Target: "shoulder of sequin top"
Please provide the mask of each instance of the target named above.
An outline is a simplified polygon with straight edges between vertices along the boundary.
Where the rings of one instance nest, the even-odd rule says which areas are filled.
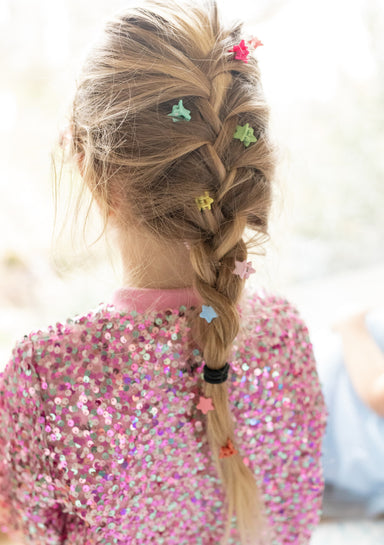
[[[116,309],[113,305],[102,303],[95,309],[83,314],[75,316],[66,320],[32,332],[24,336],[23,343],[31,341],[34,347],[34,359],[38,361],[45,359],[44,365],[50,365],[54,367],[62,367],[62,363],[79,361],[93,351],[101,352],[96,361],[107,361],[107,348],[114,353],[125,352],[133,348],[133,344],[141,344],[147,341],[161,338],[162,343],[169,341],[186,342],[186,338],[190,329],[187,322],[187,314],[189,309],[183,305],[176,309],[154,310],[141,314],[134,310],[124,311]]]
[[[24,336],[23,341],[29,340],[41,345],[46,342],[53,343],[62,341],[64,337],[71,336],[75,341],[81,338],[91,344],[99,343],[101,339],[110,340],[109,331],[116,329],[125,332],[126,337],[138,338],[140,330],[150,327],[150,332],[156,336],[159,332],[165,333],[177,323],[177,329],[189,331],[187,319],[189,309],[184,305],[177,308],[171,308],[140,313],[134,310],[126,311],[118,310],[111,304],[101,303],[96,309],[67,319],[45,328],[33,331]],[[257,292],[252,293],[245,290],[241,303],[238,307],[241,321],[240,330],[245,331],[252,329],[256,323],[261,330],[262,326],[268,324],[271,331],[276,335],[281,334],[281,327],[286,328],[290,325],[299,326],[303,325],[297,308],[284,297]]]

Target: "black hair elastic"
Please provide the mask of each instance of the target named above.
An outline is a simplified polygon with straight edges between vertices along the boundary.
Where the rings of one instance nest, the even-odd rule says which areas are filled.
[[[204,380],[209,383],[214,384],[218,384],[222,383],[226,381],[228,376],[228,372],[230,367],[227,361],[225,366],[220,369],[211,369],[205,364],[203,368],[204,374]]]

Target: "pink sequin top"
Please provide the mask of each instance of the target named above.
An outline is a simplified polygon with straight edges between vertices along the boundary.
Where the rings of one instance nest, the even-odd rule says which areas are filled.
[[[198,408],[204,365],[200,350],[190,340],[187,318],[190,307],[202,303],[191,288],[168,290],[122,288],[116,292],[113,302],[88,313],[30,334],[17,344],[0,380],[0,531],[25,535],[24,541],[36,545],[156,544],[173,545],[217,545],[223,535],[225,519],[225,497],[212,460],[205,433],[206,415]],[[236,443],[245,463],[250,467],[262,492],[273,545],[307,544],[320,519],[324,484],[320,458],[328,413],[324,402],[307,328],[293,305],[279,296],[246,293],[240,306],[241,328],[234,345],[228,378],[229,399],[235,423]],[[233,520],[230,544],[239,544],[239,537]]]

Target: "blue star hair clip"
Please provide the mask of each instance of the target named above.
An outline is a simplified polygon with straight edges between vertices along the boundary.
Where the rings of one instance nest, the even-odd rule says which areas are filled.
[[[171,116],[174,122],[180,121],[180,119],[185,119],[183,120],[189,121],[191,120],[190,111],[183,106],[182,99],[180,99],[178,103],[178,104],[172,106],[172,112],[167,116]]]
[[[199,316],[205,319],[209,323],[215,318],[218,316],[214,309],[210,306],[202,305],[202,311]]]

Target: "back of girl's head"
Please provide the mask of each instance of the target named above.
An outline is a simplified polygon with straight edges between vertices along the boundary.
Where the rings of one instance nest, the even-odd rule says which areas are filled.
[[[241,22],[226,27],[219,18],[215,1],[184,3],[152,0],[118,14],[107,23],[101,38],[89,53],[78,80],[70,122],[72,137],[70,154],[81,157],[82,178],[103,210],[106,220],[112,209],[122,231],[135,224],[163,243],[188,243],[195,286],[205,304],[215,309],[218,316],[209,323],[199,316],[201,308],[196,309],[191,318],[192,335],[202,350],[205,363],[212,369],[220,369],[231,356],[232,344],[239,330],[238,306],[245,280],[233,272],[236,261],[246,261],[248,248],[266,240],[271,199],[271,183],[274,171],[275,157],[268,135],[268,109],[263,97],[257,60],[251,53],[247,62],[237,59],[231,49],[244,38]],[[262,502],[253,474],[243,462],[240,452],[227,458],[219,458],[220,447],[230,438],[235,447],[234,425],[230,412],[227,383],[213,384],[202,381],[202,394],[212,399],[215,410],[207,413],[207,436],[214,460],[226,494],[228,513],[225,542],[235,513],[243,545],[249,535],[255,539],[262,529]],[[252,127],[257,141],[247,146],[234,136],[238,125]],[[190,113],[190,120],[178,118],[177,122],[169,115],[180,101]],[[210,207],[200,208],[195,201],[207,192],[213,200]],[[254,231],[255,236],[246,242],[243,238],[246,226]]]

